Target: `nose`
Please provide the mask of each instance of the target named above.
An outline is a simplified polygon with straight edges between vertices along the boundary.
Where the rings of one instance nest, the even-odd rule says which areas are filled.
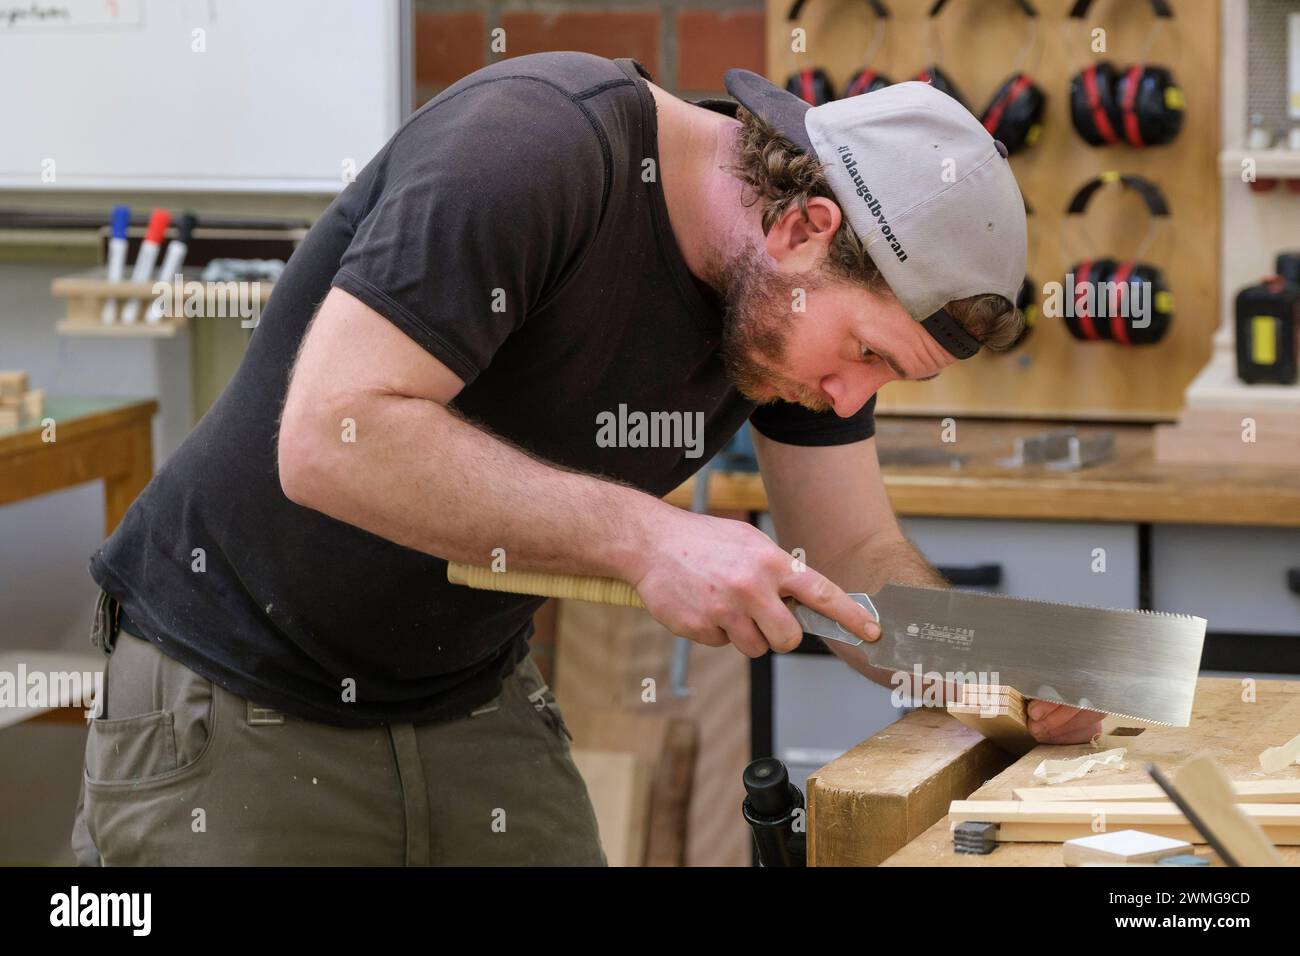
[[[888,379],[888,373],[882,374],[871,369],[863,368],[860,373],[850,379],[838,374],[827,376],[818,384],[831,402],[837,416],[847,418],[858,412]]]

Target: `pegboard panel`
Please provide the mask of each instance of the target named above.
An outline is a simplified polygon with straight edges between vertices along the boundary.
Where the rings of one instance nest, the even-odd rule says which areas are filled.
[[[1028,274],[1040,291],[1047,281],[1061,282],[1074,260],[1102,254],[1128,258],[1138,251],[1148,223],[1140,198],[1112,185],[1093,197],[1081,231],[1064,214],[1070,198],[1085,181],[1109,169],[1139,175],[1158,183],[1168,200],[1172,213],[1156,231],[1142,259],[1161,268],[1174,296],[1174,323],[1161,343],[1138,347],[1074,341],[1061,319],[1043,316],[1025,344],[1010,353],[985,353],[954,366],[930,383],[890,383],[879,395],[880,411],[895,413],[1155,420],[1173,419],[1181,407],[1184,389],[1207,361],[1219,314],[1219,0],[1172,0],[1174,20],[1157,22],[1149,5],[1138,0],[1095,0],[1084,21],[1068,19],[1071,0],[1032,0],[1040,15],[1032,25],[1013,0],[950,0],[938,18],[929,19],[930,0],[885,0],[891,14],[879,35],[867,0],[806,0],[796,22],[788,21],[789,0],[769,0],[767,8],[768,77],[780,85],[797,69],[823,67],[840,92],[871,50],[871,66],[896,81],[914,78],[925,65],[937,62],[974,110],[982,110],[1003,80],[1016,70],[1026,70],[1048,96],[1041,137],[1033,146],[1012,157],[1013,168],[1030,205]],[[1069,81],[1081,68],[1104,59],[1121,66],[1147,61],[1171,68],[1188,104],[1182,130],[1171,145],[1148,149],[1088,146],[1073,129],[1069,113]],[[805,29],[803,53],[793,50],[792,29]],[[1104,53],[1092,49],[1103,38]]]

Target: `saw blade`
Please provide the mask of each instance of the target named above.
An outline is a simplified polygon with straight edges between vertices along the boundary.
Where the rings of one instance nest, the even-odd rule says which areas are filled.
[[[1202,618],[1168,613],[1088,607],[953,590],[888,585],[873,597],[881,623],[881,639],[863,646],[871,664],[914,675],[940,676],[949,683],[1011,686],[1025,696],[1129,718],[1180,727],[1189,724],[1207,622]]]

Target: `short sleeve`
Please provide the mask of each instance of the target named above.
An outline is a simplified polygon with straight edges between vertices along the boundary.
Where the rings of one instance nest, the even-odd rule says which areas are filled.
[[[509,77],[485,82],[428,105],[408,121],[391,142],[368,185],[360,177],[355,185],[371,190],[332,283],[363,301],[455,372],[467,384],[485,369],[502,343],[574,268],[599,225],[608,173],[602,141],[588,114],[562,91],[529,77]]]
[[[749,422],[763,436],[781,443],[799,446],[829,446],[853,443],[873,437],[875,433],[874,411],[877,399],[874,394],[857,413],[847,418],[841,418],[832,411],[814,412],[800,405],[779,401],[757,407],[750,416]]]

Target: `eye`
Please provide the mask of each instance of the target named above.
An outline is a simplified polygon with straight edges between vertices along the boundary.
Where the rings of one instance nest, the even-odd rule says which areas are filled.
[[[867,360],[875,356],[875,354],[870,348],[865,345],[860,344],[860,356],[863,360]]]

